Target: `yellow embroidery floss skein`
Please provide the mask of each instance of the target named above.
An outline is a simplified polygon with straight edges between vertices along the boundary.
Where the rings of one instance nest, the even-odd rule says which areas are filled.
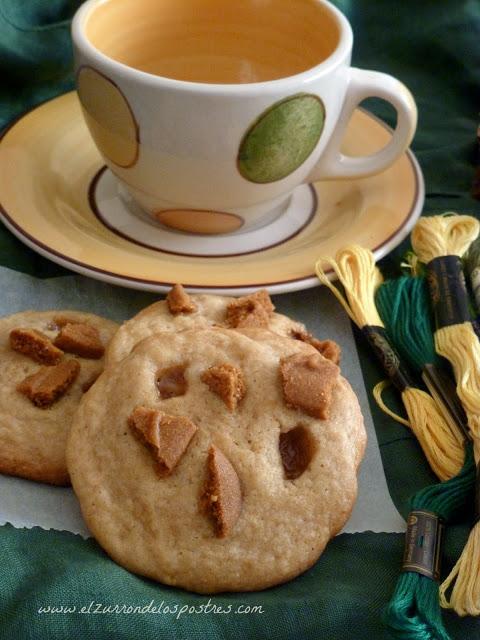
[[[480,233],[480,223],[470,216],[446,215],[421,219],[412,233],[412,245],[419,259],[427,265],[429,286],[436,319],[435,346],[438,353],[446,358],[452,365],[457,385],[457,393],[465,410],[474,445],[475,460],[478,466],[480,459],[480,343],[471,324],[468,309],[468,299],[462,269],[461,258]],[[477,487],[476,513],[473,526],[466,545],[458,561],[440,588],[441,607],[454,609],[458,615],[480,615],[480,531],[479,496]],[[451,586],[452,590],[449,598],[447,592]]]
[[[384,281],[372,254],[369,250],[353,245],[338,252],[335,259],[329,258],[320,258],[314,267],[320,282],[328,287],[337,298],[353,322],[362,330],[390,378],[399,390],[409,419],[404,423],[410,427],[417,438],[434,473],[442,480],[455,476],[463,465],[464,449],[446,421],[431,396],[415,386],[404,366],[400,364],[399,357],[388,342],[384,330],[384,326],[375,306],[375,290]],[[331,266],[345,290],[345,297],[330,281],[324,270],[324,265]]]

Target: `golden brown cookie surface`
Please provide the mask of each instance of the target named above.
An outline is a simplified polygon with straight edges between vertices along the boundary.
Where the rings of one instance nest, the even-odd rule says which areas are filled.
[[[281,360],[296,355],[320,357],[313,346],[260,329],[230,330],[219,327],[158,334],[144,340],[119,364],[110,366],[85,398],[75,419],[67,450],[68,468],[86,521],[94,536],[115,561],[134,572],[167,583],[202,593],[262,589],[295,577],[314,563],[331,537],[340,530],[352,510],[357,488],[356,472],[365,448],[365,432],[358,402],[346,379],[337,376],[328,409],[328,418],[323,420],[286,405],[280,373]],[[222,397],[202,380],[205,371],[228,364],[242,375],[245,390],[239,403],[227,405]],[[158,371],[181,366],[185,383],[181,395],[162,397],[157,384]],[[179,436],[186,442],[174,452],[168,474],[158,474],[158,463],[170,454],[175,417],[181,418]],[[143,432],[141,438],[131,430],[133,422]]]
[[[60,315],[76,323],[84,323],[98,331],[100,341],[106,346],[117,328],[115,323],[92,314],[73,311],[27,311],[0,318],[0,473],[18,476],[47,483],[64,485],[69,483],[65,459],[66,442],[73,415],[84,393],[83,386],[103,369],[103,358],[92,360],[65,353],[53,344],[61,329],[55,320]],[[55,353],[55,359],[47,359],[50,364],[45,364],[45,353]],[[21,351],[11,346],[16,347],[21,343]]]
[[[187,294],[175,285],[165,300],[154,303],[123,324],[110,344],[106,354],[106,364],[119,361],[131,351],[138,342],[156,333],[164,331],[168,332],[215,326],[234,328],[251,327],[265,328],[280,335],[289,336],[296,334],[308,335],[303,324],[295,321],[284,315],[274,312],[274,308],[266,291],[261,290],[253,294],[236,299],[231,297],[205,294]]]

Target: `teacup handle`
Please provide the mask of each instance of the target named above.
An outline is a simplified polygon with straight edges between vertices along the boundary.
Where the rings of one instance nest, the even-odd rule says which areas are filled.
[[[378,72],[353,68],[348,71],[350,75],[346,98],[339,119],[332,136],[318,163],[305,181],[310,182],[318,180],[362,177],[381,172],[387,168],[403,153],[410,143],[415,132],[417,120],[417,109],[411,93],[401,82],[390,75]],[[379,151],[371,155],[362,157],[350,157],[341,153],[340,148],[348,124],[356,108],[362,100],[371,97],[381,98],[392,104],[397,113],[397,125],[391,139],[387,145]]]

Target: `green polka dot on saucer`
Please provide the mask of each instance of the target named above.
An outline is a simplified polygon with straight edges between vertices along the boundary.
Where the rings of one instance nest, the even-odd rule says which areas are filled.
[[[297,94],[277,103],[264,112],[250,128],[241,142],[238,157],[238,168],[243,177],[252,182],[259,183],[270,183],[284,178],[300,167],[313,151],[318,142],[324,126],[325,116],[325,108],[319,97],[307,94]]]

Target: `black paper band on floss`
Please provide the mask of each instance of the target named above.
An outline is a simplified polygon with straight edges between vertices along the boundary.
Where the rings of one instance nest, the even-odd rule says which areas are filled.
[[[377,326],[367,326],[362,327],[361,331],[369,343],[388,377],[399,391],[403,392],[406,388],[416,386],[410,375],[401,363],[399,355],[394,349],[389,342],[384,328]]]
[[[427,266],[427,279],[435,317],[436,329],[470,321],[470,316],[468,308],[468,297],[461,259],[457,256],[451,255],[434,258]]]
[[[440,555],[443,530],[443,525],[437,515],[432,512],[421,510],[414,510],[409,513],[407,521],[407,528],[403,561],[402,566],[402,571],[409,571],[418,573],[439,582],[440,576]]]
[[[476,525],[480,520],[480,460],[477,465],[476,472],[475,490],[474,505],[474,518],[472,527]]]

